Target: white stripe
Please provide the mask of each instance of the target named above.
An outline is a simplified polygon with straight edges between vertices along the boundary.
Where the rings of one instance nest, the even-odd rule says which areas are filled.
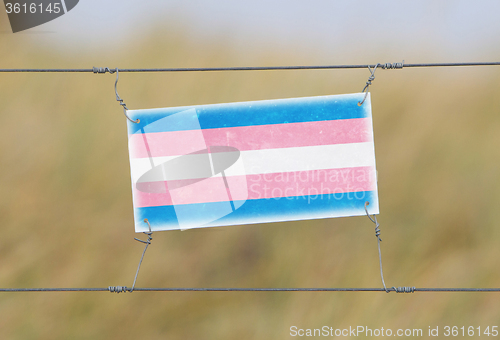
[[[213,164],[212,155],[210,152],[210,149],[208,155],[208,156],[210,164],[211,170],[211,174],[214,175],[215,175],[215,172]]]
[[[66,7],[65,0],[61,0],[62,8],[63,6],[64,13],[67,13],[67,8]]]
[[[374,142],[365,142],[363,143],[354,143],[300,147],[257,150],[242,151],[240,156],[245,167],[229,167],[225,172],[226,176],[249,175],[298,171],[306,171],[324,169],[331,169],[368,166],[375,166]],[[136,182],[141,176],[152,168],[149,158],[130,159],[132,180]],[[187,155],[183,156],[154,157],[154,163],[158,165],[178,157],[191,157]]]

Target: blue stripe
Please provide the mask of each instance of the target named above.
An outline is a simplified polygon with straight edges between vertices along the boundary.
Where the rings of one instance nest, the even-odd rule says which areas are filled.
[[[208,226],[218,226],[286,221],[347,216],[357,216],[365,214],[364,205],[366,201],[370,202],[369,213],[378,213],[378,198],[377,191],[366,191],[362,192],[324,195],[316,195],[266,199],[247,200],[240,208],[228,215],[208,224]],[[146,217],[149,221],[153,229],[171,230],[180,229],[173,206],[161,206],[157,207],[135,208],[136,231],[147,231],[147,225],[143,222]],[[193,220],[197,220],[197,214],[202,215],[224,209],[228,202],[216,202],[212,203],[187,204],[182,206],[192,211]]]
[[[195,108],[202,129],[259,125],[279,124],[316,121],[322,121],[371,117],[369,100],[363,105],[359,106],[358,102],[363,99],[364,94],[354,94],[286,99],[234,103],[207,105],[128,111],[129,116],[133,119],[141,119],[139,124],[128,122],[129,135],[138,132],[148,125],[160,119],[172,114]],[[154,127],[146,128],[146,132],[161,132],[185,130],[192,130],[192,124],[179,123],[166,125],[160,124]]]

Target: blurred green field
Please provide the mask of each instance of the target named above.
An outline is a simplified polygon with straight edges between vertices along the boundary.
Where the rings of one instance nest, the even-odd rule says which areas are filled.
[[[135,240],[127,144],[126,121],[114,97],[114,75],[74,74],[4,74],[0,74],[0,287],[106,287],[110,285],[131,285],[143,246]],[[384,272],[387,286],[446,287],[500,287],[500,208],[500,104],[498,67],[470,68],[379,70],[371,89],[379,186]],[[500,324],[500,295],[493,293],[285,293],[136,293],[119,295],[103,293],[0,293],[0,339],[288,339],[290,325],[305,328],[364,326],[375,328],[423,328],[448,325],[484,327]],[[372,223],[366,217],[347,218],[154,233],[139,276],[137,287],[380,287],[377,246]],[[120,74],[119,93],[131,109],[217,103],[360,92],[369,74],[367,70],[235,72],[156,74]],[[247,65],[245,58],[223,41],[200,44],[192,44],[179,27],[176,32],[161,32],[144,39],[130,41],[112,56],[95,58],[89,53],[65,55],[54,49],[10,41],[0,48],[0,67],[162,67]],[[252,65],[310,64],[307,55],[281,55],[254,57]]]

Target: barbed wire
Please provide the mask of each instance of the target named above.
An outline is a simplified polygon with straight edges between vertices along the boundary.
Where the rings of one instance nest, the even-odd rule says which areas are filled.
[[[134,287],[133,292],[222,292],[387,292],[385,288],[140,288]],[[111,286],[106,288],[0,288],[0,292],[113,292],[117,293],[126,292],[132,292],[130,289],[124,286]],[[388,288],[389,292],[404,293],[427,292],[500,292],[500,288],[427,288],[405,287],[394,287]]]
[[[48,73],[52,72],[57,73],[115,73],[117,69],[120,72],[200,72],[223,71],[255,71],[278,70],[312,70],[335,69],[362,69],[378,67],[384,69],[421,68],[422,67],[450,67],[473,66],[500,66],[500,62],[468,62],[446,63],[401,63],[396,63],[357,64],[351,65],[319,65],[297,66],[267,66],[245,67],[198,67],[176,68],[118,68],[98,67],[79,69],[53,69],[49,68],[27,69],[28,68],[20,69],[0,69],[0,72],[10,72],[15,73],[17,72]]]
[[[132,288],[124,286],[110,286],[106,288],[0,288],[0,292],[101,292],[105,291],[109,292],[120,293],[139,291],[146,292],[387,292],[405,293],[426,292],[500,292],[500,288],[432,288],[398,287],[386,288],[383,277],[381,260],[379,230],[376,236],[378,237],[380,266],[382,281],[385,288],[137,288],[135,285],[144,254],[151,239],[151,228],[150,230],[148,241],[140,241],[146,244],[136,274]],[[337,69],[373,69],[372,78],[374,78],[374,72],[376,68],[387,69],[418,68],[425,67],[457,67],[480,66],[500,66],[500,62],[472,62],[450,63],[419,63],[407,64],[403,62],[396,63],[344,65],[321,65],[299,66],[275,66],[253,67],[215,67],[193,68],[119,68],[95,67],[88,69],[0,69],[0,73],[90,73],[99,74],[125,72],[202,72],[225,71],[256,71],[279,70],[314,70]],[[373,79],[369,79],[363,91],[367,90]],[[378,227],[376,220],[371,221],[377,224],[376,232]],[[119,97],[117,93],[117,101]]]

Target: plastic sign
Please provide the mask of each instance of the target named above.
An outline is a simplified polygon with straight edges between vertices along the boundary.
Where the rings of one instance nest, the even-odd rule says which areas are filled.
[[[146,217],[154,230],[169,230],[323,218],[365,215],[364,204],[368,201],[370,214],[379,214],[370,96],[361,106],[357,104],[365,96],[361,94],[355,94],[181,107],[127,111],[128,115],[139,123],[128,122],[129,147],[136,232],[147,231]]]

